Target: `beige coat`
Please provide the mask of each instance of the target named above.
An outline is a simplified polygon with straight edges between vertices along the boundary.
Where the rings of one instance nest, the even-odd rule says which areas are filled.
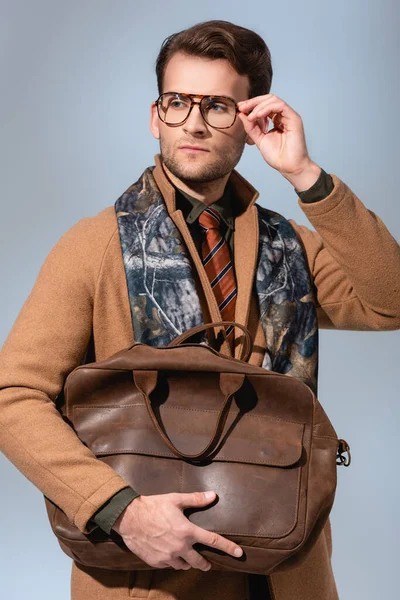
[[[94,216],[82,219],[64,234],[48,255],[31,292],[13,326],[0,354],[0,414],[1,450],[28,479],[61,508],[82,532],[88,532],[86,524],[99,507],[128,483],[110,467],[96,458],[61,418],[53,403],[68,373],[80,363],[93,328],[97,361],[134,344],[127,289],[114,207],[110,206]],[[316,231],[291,221],[302,241],[317,290],[319,323],[324,328],[379,330],[400,329],[399,283],[400,279],[400,258],[398,245],[379,218],[366,208],[344,182],[333,174],[334,189],[328,197],[314,204],[298,202]],[[116,600],[120,598],[179,599],[243,600],[247,597],[246,576],[240,573],[162,570],[137,572],[118,572],[79,567],[72,563],[72,600]],[[259,320],[257,299],[252,292],[258,244],[257,191],[234,170],[230,178],[245,210],[235,221],[234,261],[238,288],[235,320],[249,327],[255,341],[250,363],[261,365],[266,339]],[[331,537],[329,520],[310,556],[299,569],[270,576],[274,600],[338,599],[331,567]],[[183,236],[198,273],[197,283],[205,320],[220,320],[215,299],[181,211],[175,209],[174,189],[167,178],[157,154],[154,175],[166,201],[169,213]],[[240,356],[241,346],[238,342],[234,356]]]

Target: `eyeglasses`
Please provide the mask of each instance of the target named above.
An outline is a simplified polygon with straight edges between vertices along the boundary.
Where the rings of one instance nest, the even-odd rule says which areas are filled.
[[[170,126],[177,126],[181,125],[186,121],[190,114],[194,104],[198,104],[203,118],[207,124],[216,129],[223,129],[231,127],[234,123],[239,109],[234,99],[226,96],[217,96],[213,95],[209,96],[197,94],[189,94],[174,92],[168,92],[160,95],[155,102],[159,117],[163,122]],[[194,97],[199,97],[200,101],[194,101]]]

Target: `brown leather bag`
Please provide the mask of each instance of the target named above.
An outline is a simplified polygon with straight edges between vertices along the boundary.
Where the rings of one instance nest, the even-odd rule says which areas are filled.
[[[138,343],[104,360],[78,366],[65,379],[63,417],[71,425],[82,442],[101,460],[108,464],[142,495],[213,490],[217,493],[216,501],[204,509],[184,511],[193,523],[233,540],[243,548],[244,554],[238,559],[208,547],[197,548],[211,563],[213,569],[268,574],[298,566],[308,555],[324,525],[332,508],[336,489],[336,465],[351,463],[342,454],[350,449],[345,441],[339,439],[320,403],[307,385],[295,378],[247,364],[253,342],[247,329],[234,322],[246,334],[242,360],[227,357],[209,346],[199,343],[182,343],[196,332],[232,322],[223,321],[192,328],[165,346],[156,347]],[[52,528],[64,552],[79,563],[108,569],[127,570],[152,568],[130,551],[114,529],[109,536],[99,528],[88,534],[81,533],[55,504],[45,497],[46,506]]]

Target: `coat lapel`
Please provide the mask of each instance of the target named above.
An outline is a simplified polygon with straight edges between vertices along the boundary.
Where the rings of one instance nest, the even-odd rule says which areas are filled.
[[[235,321],[248,328],[250,308],[250,304],[254,278],[256,269],[259,233],[258,232],[258,223],[257,208],[252,205],[250,208],[235,219],[235,228],[234,259],[237,287],[238,291],[235,310]],[[243,344],[235,347],[235,358],[239,358]]]
[[[235,321],[247,327],[249,318],[251,297],[256,267],[258,248],[258,222],[257,209],[254,205],[259,194],[237,171],[233,170],[229,180],[233,187],[238,203],[240,213],[235,220],[234,265],[238,291],[235,310]],[[176,210],[175,189],[169,180],[162,166],[161,154],[156,154],[155,159],[156,166],[153,171],[154,178],[163,196],[170,216],[176,225],[182,236],[195,266],[204,294],[212,321],[218,321],[222,320],[214,294],[189,230],[181,210]],[[235,356],[237,359],[241,355],[244,338],[241,330],[235,329]],[[221,351],[226,354],[231,355],[229,345],[225,342],[221,347]]]

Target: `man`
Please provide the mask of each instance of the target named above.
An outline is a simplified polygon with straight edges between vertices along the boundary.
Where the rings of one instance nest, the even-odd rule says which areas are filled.
[[[160,98],[150,106],[150,130],[161,145],[155,168],[146,174],[153,189],[134,184],[127,192],[137,193],[138,212],[147,210],[146,193],[159,194],[160,207],[168,213],[166,221],[180,248],[190,258],[204,321],[217,321],[230,314],[253,333],[254,345],[249,362],[268,368],[268,351],[277,340],[264,334],[254,285],[259,239],[255,189],[234,170],[246,144],[256,145],[267,165],[277,170],[294,186],[301,207],[317,231],[290,222],[304,251],[316,291],[319,327],[350,329],[391,330],[400,328],[400,305],[394,282],[400,279],[399,247],[380,219],[370,212],[337,176],[329,175],[308,156],[301,117],[283,100],[269,92],[272,74],[268,49],[257,34],[229,23],[216,21],[200,24],[171,37],[160,52],[157,69]],[[238,600],[269,597],[279,600],[338,599],[330,561],[332,552],[329,520],[306,562],[298,569],[262,577],[215,571],[192,545],[199,541],[236,556],[241,550],[236,544],[192,525],[183,513],[183,508],[207,506],[215,496],[202,493],[141,495],[107,465],[94,457],[59,415],[53,403],[68,373],[82,360],[92,329],[97,360],[103,359],[141,339],[153,344],[167,320],[146,286],[146,298],[133,294],[126,261],[127,247],[122,219],[130,214],[118,203],[73,226],[50,252],[36,282],[5,343],[0,358],[0,420],[2,424],[2,449],[9,459],[85,533],[98,526],[109,532],[112,527],[134,553],[156,569],[133,572],[115,571],[85,567],[72,562],[72,599],[77,600],[132,598]],[[204,213],[223,225],[218,243],[232,262],[224,267],[232,287],[219,302],[206,265],[213,248],[207,247],[208,228],[200,216]],[[225,351],[239,357],[243,341],[230,331],[231,341],[223,343]],[[136,315],[142,312],[142,302],[154,302],[143,333]],[[179,319],[170,328],[179,327]],[[268,131],[270,120],[275,127]]]

